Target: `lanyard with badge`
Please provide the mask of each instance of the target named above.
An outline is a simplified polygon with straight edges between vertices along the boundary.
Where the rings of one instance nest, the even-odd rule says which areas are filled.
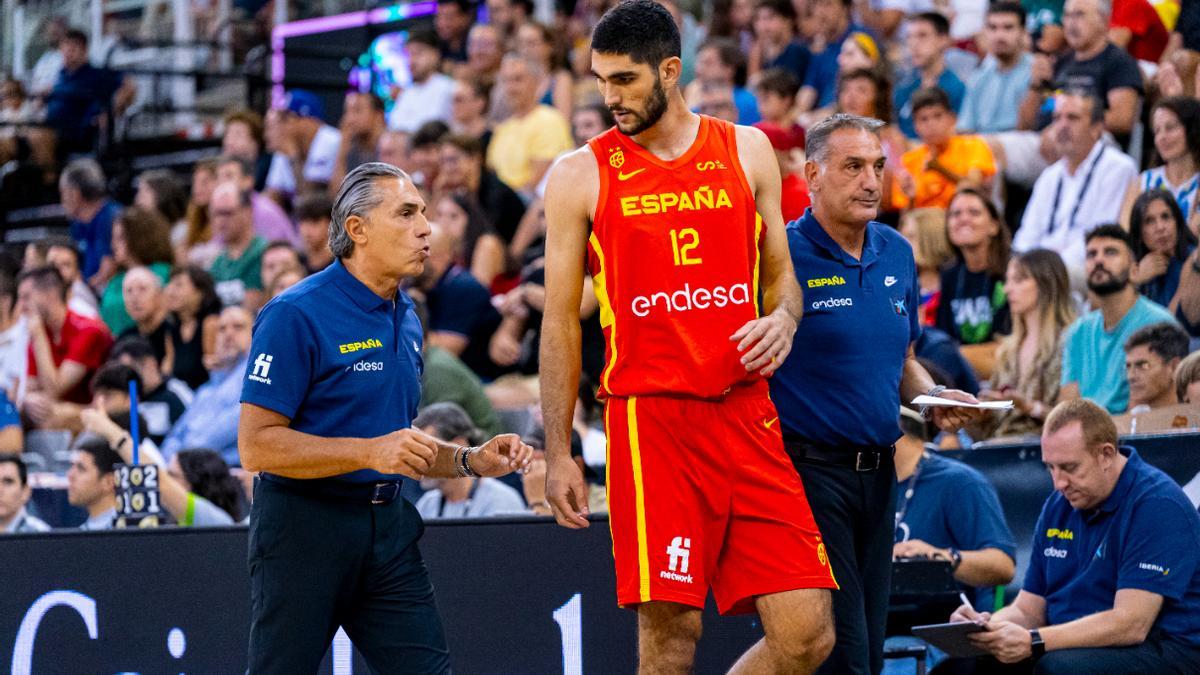
[[[1067,224],[1068,231],[1074,228],[1076,217],[1079,209],[1083,202],[1097,167],[1107,149],[1107,145],[1102,145],[1100,151],[1094,159],[1085,176],[1075,204],[1072,208],[1070,218]],[[1052,234],[1057,226],[1057,213],[1062,195],[1065,176],[1060,176],[1056,189],[1049,226],[1046,234]]]
[[[915,492],[916,487],[922,470],[926,460],[929,456],[928,451],[923,451],[921,457],[918,462],[907,482],[907,487],[902,495],[903,501],[895,514],[895,529],[899,530],[901,523],[903,523]]]
[[[469,512],[472,502],[480,483],[479,479],[473,479],[474,482],[462,507],[462,517],[469,517]],[[444,495],[443,496],[438,507],[438,518],[444,517],[444,513],[447,502]]]

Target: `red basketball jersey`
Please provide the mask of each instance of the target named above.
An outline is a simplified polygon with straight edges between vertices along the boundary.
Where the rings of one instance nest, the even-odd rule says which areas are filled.
[[[607,361],[600,382],[600,395],[623,397],[656,394],[717,398],[739,382],[758,376],[747,374],[731,335],[748,321],[758,317],[758,272],[764,228],[738,157],[734,124],[702,116],[696,141],[680,158],[669,162],[656,157],[613,128],[588,142],[599,164],[600,189],[588,250],[588,265],[594,279],[606,341]]]

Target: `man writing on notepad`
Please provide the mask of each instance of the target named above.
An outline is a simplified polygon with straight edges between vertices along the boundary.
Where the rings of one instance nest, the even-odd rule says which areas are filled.
[[[1144,462],[1133,448],[1119,447],[1116,427],[1105,410],[1091,401],[1077,400],[1060,403],[1047,418],[1042,435],[1042,458],[1052,478],[1056,492],[1048,498],[1034,532],[1031,560],[1022,589],[1013,604],[991,615],[963,605],[950,617],[952,622],[976,621],[985,629],[967,638],[992,656],[969,661],[949,661],[937,673],[1105,673],[1200,673],[1200,517],[1181,489],[1168,475]]]

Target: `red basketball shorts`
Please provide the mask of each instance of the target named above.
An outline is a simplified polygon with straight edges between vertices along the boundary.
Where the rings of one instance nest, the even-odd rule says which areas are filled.
[[[669,601],[701,608],[711,587],[719,610],[724,614],[753,612],[755,597],[794,589],[838,587],[798,475],[784,451],[777,412],[763,383],[736,389],[720,401],[652,396],[608,399],[604,410],[608,447],[608,504],[616,571],[618,603],[625,608],[651,601]]]

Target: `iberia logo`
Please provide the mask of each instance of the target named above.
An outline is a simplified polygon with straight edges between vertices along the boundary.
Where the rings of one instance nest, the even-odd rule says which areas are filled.
[[[610,150],[609,164],[614,168],[619,169],[624,165],[623,151],[619,148],[614,148]]]

